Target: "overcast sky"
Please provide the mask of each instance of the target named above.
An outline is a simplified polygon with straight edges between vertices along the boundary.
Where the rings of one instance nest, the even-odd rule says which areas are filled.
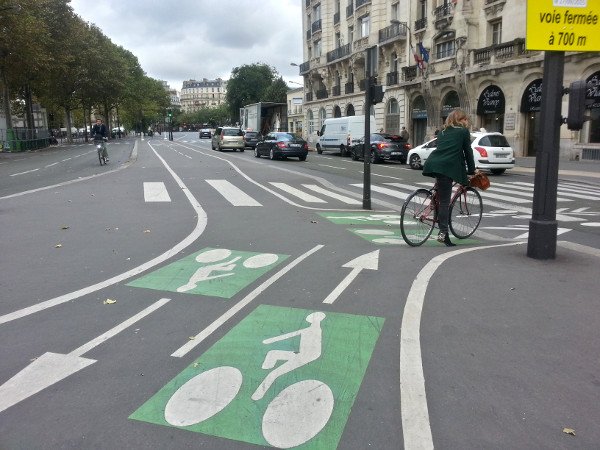
[[[302,44],[303,40],[301,6],[305,0],[71,0],[71,7],[86,22],[95,23],[114,44],[119,45],[133,53],[148,76],[169,82],[170,87],[181,91],[182,81],[192,79],[229,79],[233,68],[252,63],[264,63],[275,68],[285,81],[303,82],[298,73],[298,67],[290,66],[291,61],[298,64],[303,63]],[[289,87],[299,87],[296,83]]]

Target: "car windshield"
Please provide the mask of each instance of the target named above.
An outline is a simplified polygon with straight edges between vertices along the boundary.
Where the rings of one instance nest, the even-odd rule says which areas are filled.
[[[278,140],[287,141],[294,140],[292,141],[302,140],[302,138],[300,135],[293,133],[281,133],[276,136]]]
[[[479,145],[490,147],[510,147],[510,145],[506,139],[504,135],[488,135],[481,138],[479,142]]]

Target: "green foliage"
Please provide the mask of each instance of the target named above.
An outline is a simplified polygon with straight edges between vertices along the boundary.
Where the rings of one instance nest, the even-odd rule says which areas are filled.
[[[239,109],[246,105],[262,101],[265,92],[271,85],[277,74],[275,69],[263,63],[256,63],[249,65],[244,65],[240,67],[235,67],[228,82],[226,98],[228,104],[231,117],[238,117],[239,113]]]
[[[261,102],[266,102],[287,103],[287,93],[289,89],[282,77],[278,77],[271,85],[266,88],[261,97]]]

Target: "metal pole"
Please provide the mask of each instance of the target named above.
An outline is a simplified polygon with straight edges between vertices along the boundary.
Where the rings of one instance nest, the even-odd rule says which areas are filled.
[[[544,58],[543,85],[540,118],[541,123],[539,132],[537,148],[532,215],[530,222],[529,229],[527,256],[536,259],[555,259],[557,239],[557,226],[556,215],[560,136],[560,128],[562,123],[561,108],[563,92],[564,60],[564,51],[546,51]]]
[[[363,178],[363,209],[371,210],[371,190],[370,167],[371,144],[370,141],[370,111],[372,103],[371,95],[372,87],[374,83],[373,74],[371,70],[373,66],[373,52],[372,48],[368,48],[366,54],[366,74],[367,82],[365,98],[365,106],[364,117],[365,123],[364,127],[365,131],[363,150],[364,163]]]

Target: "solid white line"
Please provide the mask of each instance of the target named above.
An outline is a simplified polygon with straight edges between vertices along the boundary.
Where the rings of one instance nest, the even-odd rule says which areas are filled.
[[[285,267],[273,275],[236,304],[194,337],[194,339],[189,341],[173,353],[171,357],[182,357],[208,337],[228,320],[247,305],[271,285],[280,278],[309,256],[324,247],[324,245],[317,245],[307,252],[300,256]]]
[[[234,206],[262,206],[261,204],[243,191],[228,181],[226,180],[208,180],[204,180],[209,184],[228,201]]]
[[[373,191],[381,193],[397,198],[404,200],[411,193],[406,193],[399,191],[381,187],[380,186],[372,185],[371,187],[371,191]],[[359,183],[350,185],[362,188],[363,188],[363,184],[362,183]],[[388,184],[392,184],[390,183],[385,183]]]
[[[81,356],[100,344],[104,342],[130,326],[136,322],[150,314],[171,300],[167,298],[162,298],[156,302],[130,318],[92,340],[69,353],[70,356]]]
[[[323,301],[323,303],[332,304],[341,294],[358,275],[364,268],[353,268],[349,274],[342,281]]]
[[[171,174],[189,201],[196,212],[197,216],[197,222],[193,231],[179,243],[159,256],[135,268],[104,281],[78,290],[13,312],[0,317],[0,324],[9,322],[52,307],[70,301],[133,277],[175,256],[190,245],[201,236],[207,224],[207,217],[206,213],[187,187],[175,172],[170,168],[166,162],[149,143],[150,147],[165,167]]]
[[[318,198],[286,184],[287,183],[270,182],[270,184],[284,191],[289,194],[297,197],[308,203],[327,203],[325,200]]]
[[[162,182],[143,182],[144,194],[144,198],[145,202],[171,202],[171,199],[166,188],[165,184]]]
[[[430,279],[442,263],[454,256],[473,251],[499,247],[524,244],[521,242],[514,243],[461,249],[442,254],[435,257],[425,265],[417,275],[410,289],[404,309],[400,334],[400,387],[402,428],[404,439],[404,448],[412,450],[417,449],[434,449],[427,403],[420,342],[420,326],[422,311],[425,295]]]
[[[325,189],[317,185],[311,184],[303,184],[303,186],[313,191],[321,194],[341,201],[347,204],[358,205],[362,204],[362,202],[356,199],[338,194],[334,192]]]

